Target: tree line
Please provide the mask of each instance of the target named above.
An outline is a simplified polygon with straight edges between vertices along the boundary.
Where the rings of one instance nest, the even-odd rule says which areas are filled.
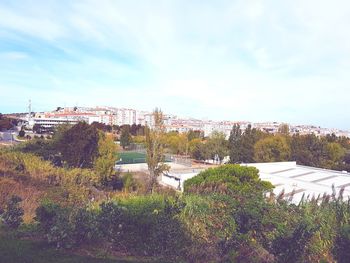
[[[227,140],[225,134],[218,132],[214,132],[208,137],[200,136],[188,141],[188,152],[195,160],[209,160],[218,157],[221,162],[225,156],[229,156],[231,163],[277,162],[284,161],[296,161],[298,164],[330,169],[350,171],[350,139],[346,137],[338,137],[333,134],[324,136],[317,136],[313,134],[302,135],[298,134],[289,135],[288,131],[288,127],[281,126],[277,134],[273,134],[261,131],[248,125],[243,131],[239,125],[234,125]],[[165,136],[171,139],[169,144],[169,139],[165,140],[167,145],[171,145],[171,142],[175,142],[169,149],[174,149],[178,152],[182,144],[180,139],[187,135],[172,133]],[[175,139],[171,137],[178,137]],[[182,150],[181,153],[186,152]]]

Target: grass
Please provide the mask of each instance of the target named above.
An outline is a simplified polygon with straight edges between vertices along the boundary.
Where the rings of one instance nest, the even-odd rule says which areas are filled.
[[[142,263],[151,262],[155,263],[155,261],[136,259],[125,257],[121,259],[105,258],[101,258],[90,256],[85,256],[74,254],[71,252],[57,250],[50,247],[45,243],[41,241],[25,240],[18,238],[15,234],[6,232],[1,228],[0,239],[0,263],[70,263]]]

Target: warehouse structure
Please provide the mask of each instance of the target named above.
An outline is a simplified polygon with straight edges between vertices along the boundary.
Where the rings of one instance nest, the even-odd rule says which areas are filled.
[[[263,180],[271,182],[275,187],[273,191],[275,195],[279,195],[282,192],[284,192],[284,197],[294,203],[299,203],[303,196],[310,199],[313,197],[317,198],[319,196],[321,197],[325,194],[338,196],[341,189],[344,189],[343,195],[344,199],[348,199],[350,196],[350,173],[317,168],[306,166],[297,165],[296,162],[274,162],[272,163],[256,163],[240,164],[243,166],[254,167],[258,169],[260,178]],[[173,173],[163,175],[161,181],[164,184],[178,189],[183,190],[184,181],[197,175],[200,171],[184,173]]]

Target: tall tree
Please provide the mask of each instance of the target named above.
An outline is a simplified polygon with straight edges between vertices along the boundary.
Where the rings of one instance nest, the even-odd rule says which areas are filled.
[[[120,144],[123,148],[124,149],[128,146],[130,145],[131,141],[130,126],[128,125],[129,126],[124,126],[122,129],[120,139]]]
[[[241,147],[242,133],[239,124],[234,124],[230,133],[229,142],[228,141],[229,146],[229,150],[230,162],[233,163],[239,163],[241,160],[240,156],[241,152]]]
[[[84,122],[80,122],[73,126],[59,135],[58,141],[56,143],[58,149],[61,153],[62,157],[62,160],[66,162],[68,166],[73,167],[82,167],[80,168],[92,167],[94,160],[98,153],[98,142],[99,138],[97,129]]]
[[[152,192],[154,187],[157,183],[157,179],[164,171],[168,171],[170,167],[164,163],[164,151],[163,138],[165,131],[165,127],[163,121],[163,115],[162,111],[156,108],[153,112],[154,124],[152,128],[146,126],[145,130],[146,142],[146,148],[147,154],[146,159],[149,171],[150,181],[149,187]]]
[[[220,164],[224,157],[228,155],[228,146],[225,134],[220,132],[213,132],[207,141],[207,143],[206,144],[210,153],[210,157],[213,159],[217,156],[219,159]]]
[[[267,134],[257,130],[257,129],[251,127],[250,123],[247,128],[245,130],[242,137],[241,141],[240,152],[240,156],[239,160],[240,162],[249,163],[254,162],[254,146],[257,141],[262,138],[267,136]]]
[[[114,168],[117,157],[117,147],[113,140],[113,138],[104,134],[103,132],[99,132],[98,151],[98,155],[94,162],[94,169],[98,176],[100,184],[106,185],[113,181],[116,175],[116,172]]]

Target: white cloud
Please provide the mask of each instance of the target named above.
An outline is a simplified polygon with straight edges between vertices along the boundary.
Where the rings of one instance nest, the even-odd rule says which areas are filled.
[[[49,66],[41,66],[41,74],[46,76],[52,92],[76,89],[69,100],[67,94],[56,94],[63,102],[67,100],[102,103],[128,103],[150,108],[162,104],[175,111],[180,100],[190,102],[181,111],[198,112],[190,107],[191,102],[209,117],[247,119],[276,119],[288,121],[313,122],[313,120],[325,125],[349,126],[350,121],[338,105],[344,105],[349,93],[350,76],[348,76],[350,53],[350,36],[347,32],[350,25],[349,6],[347,1],[304,0],[288,1],[267,0],[207,1],[196,2],[192,1],[102,1],[43,2],[40,7],[27,5],[0,6],[0,28],[10,34],[2,34],[0,38],[10,38],[11,34],[21,39],[29,36],[59,48],[77,60],[72,62],[63,57],[50,62]],[[32,57],[32,54],[25,54],[18,51],[4,51],[8,59]],[[116,55],[99,57],[104,50]],[[328,113],[341,117],[332,119]],[[120,54],[126,61],[117,60]]]

